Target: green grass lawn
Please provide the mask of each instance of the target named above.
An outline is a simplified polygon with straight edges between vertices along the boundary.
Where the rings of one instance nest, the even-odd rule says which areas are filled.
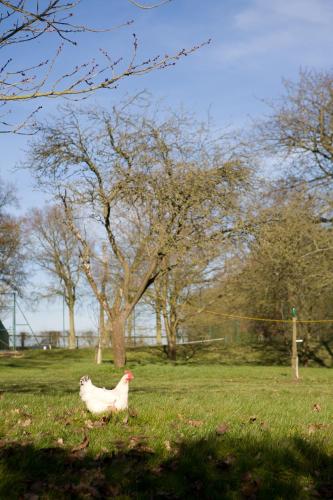
[[[118,414],[110,419],[89,415],[79,397],[79,378],[88,373],[97,386],[113,387],[123,372],[114,370],[109,351],[102,365],[94,365],[92,350],[68,351],[26,351],[22,357],[0,358],[0,499],[45,499],[136,498],[279,499],[333,498],[333,370],[321,368],[300,368],[301,379],[296,383],[292,381],[289,366],[235,365],[215,351],[198,354],[189,361],[172,364],[165,361],[160,354],[147,349],[129,352],[128,365],[136,376],[130,387],[130,415]]]

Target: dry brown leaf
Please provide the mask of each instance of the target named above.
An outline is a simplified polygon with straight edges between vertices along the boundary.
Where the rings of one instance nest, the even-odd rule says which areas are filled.
[[[84,438],[82,442],[78,445],[77,446],[72,448],[71,452],[74,453],[78,452],[85,449],[89,446],[89,439],[86,433],[86,431],[84,428]]]
[[[227,455],[224,460],[227,464],[231,465],[235,463],[236,461],[236,456],[233,454],[231,453]]]
[[[109,423],[112,417],[112,415],[106,415],[102,417],[101,421],[105,423]]]
[[[24,499],[22,500],[39,500],[40,498],[40,496],[36,494],[32,493],[25,493],[22,498]]]
[[[151,447],[145,444],[141,444],[141,442],[136,448],[135,446],[134,450],[140,453],[144,453],[153,455],[154,453],[155,455],[155,450]]]
[[[321,407],[319,403],[317,403],[313,405],[313,411],[319,412],[321,411]]]
[[[115,441],[114,442],[114,446],[120,450],[125,450],[127,446],[127,443],[125,441],[121,440],[117,440]]]
[[[19,421],[21,426],[23,427],[27,427],[27,426],[31,425],[32,421],[30,418],[28,418],[23,421]]]
[[[196,420],[190,419],[186,422],[190,425],[194,427],[200,427],[202,426],[204,422],[201,420]]]
[[[128,446],[129,450],[131,450],[131,453],[137,453],[135,452],[154,454],[155,452],[152,448],[147,445],[147,437],[145,436],[132,436],[129,441]]]
[[[85,420],[85,427],[89,429],[98,428],[96,427],[101,427],[105,426],[109,422],[111,417],[109,416],[104,416],[99,420],[93,421],[89,420],[91,419]]]
[[[224,423],[221,423],[216,429],[216,434],[218,435],[222,435],[228,432],[229,428],[228,424]]]
[[[236,459],[235,455],[231,454],[228,454],[223,460],[219,460],[217,463],[217,467],[223,470],[229,469],[236,461]]]
[[[308,433],[311,434],[312,434],[318,430],[323,429],[329,427],[329,425],[327,424],[315,423],[313,424],[309,424],[308,429]]]
[[[308,432],[309,434],[313,434],[316,430],[316,428],[314,424],[310,424],[308,427]]]
[[[154,466],[150,469],[152,473],[159,476],[163,471],[163,469],[162,465],[159,464]]]
[[[63,438],[58,438],[57,440],[57,444],[61,446],[63,446],[64,443]]]
[[[249,421],[250,423],[254,423],[257,419],[257,417],[256,416],[252,416],[249,418]]]
[[[169,440],[165,440],[167,441],[164,441],[164,444],[167,451],[171,451],[172,447],[171,448],[171,444]]]
[[[245,473],[242,479],[241,493],[245,498],[249,498],[253,499],[256,498],[256,495],[259,489],[260,483],[258,479],[254,478],[253,477],[251,473],[252,472],[249,472]]]
[[[132,436],[129,441],[129,447],[131,448],[135,447],[140,443],[143,441],[147,440],[146,439],[145,437],[137,436]]]
[[[85,426],[89,429],[93,429],[94,427],[93,422],[90,420],[86,420],[85,422]]]

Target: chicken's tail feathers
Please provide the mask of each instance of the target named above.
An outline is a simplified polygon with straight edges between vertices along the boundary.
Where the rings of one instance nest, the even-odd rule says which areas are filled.
[[[84,375],[86,376],[81,377],[80,382],[80,386],[81,386],[85,385],[89,380],[90,382],[90,377],[88,375]]]

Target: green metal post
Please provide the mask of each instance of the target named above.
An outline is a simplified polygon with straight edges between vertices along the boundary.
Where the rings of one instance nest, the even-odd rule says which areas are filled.
[[[297,341],[297,312],[295,307],[293,307],[291,311],[292,319],[292,358],[291,360],[293,380],[298,380],[299,376],[298,365]]]
[[[13,292],[13,330],[13,349],[16,350],[16,292]]]

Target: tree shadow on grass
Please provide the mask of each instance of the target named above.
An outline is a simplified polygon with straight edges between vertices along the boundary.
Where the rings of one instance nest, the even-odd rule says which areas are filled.
[[[22,382],[16,383],[6,383],[4,387],[1,388],[1,392],[5,394],[7,393],[11,395],[20,393],[21,394],[46,395],[62,395],[79,394],[79,386],[76,382],[76,388],[74,384],[70,385],[66,382],[62,385],[58,380],[54,383],[30,382],[26,383]]]
[[[205,439],[172,443],[168,458],[152,451],[145,443],[139,441],[131,445],[122,442],[116,452],[104,452],[95,456],[89,455],[89,448],[73,451],[60,448],[37,449],[31,444],[0,443],[0,469],[1,477],[0,498],[15,498],[72,499],[106,499],[110,498],[151,499],[189,499],[194,498],[207,499],[286,499],[333,498],[333,459],[317,445],[303,438],[287,438],[281,442],[274,441],[267,435],[261,438],[233,438],[224,433],[222,436],[211,435]]]

